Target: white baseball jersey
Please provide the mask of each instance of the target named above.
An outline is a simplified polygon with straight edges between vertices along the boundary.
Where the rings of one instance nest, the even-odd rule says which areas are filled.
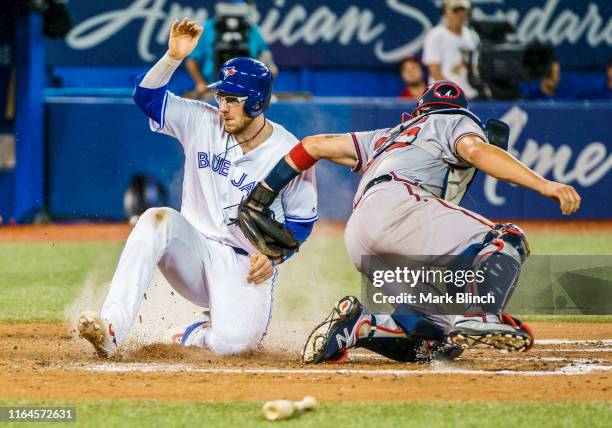
[[[273,127],[273,133],[266,141],[245,155],[237,141],[225,131],[217,108],[203,102],[181,98],[167,91],[161,125],[150,118],[151,130],[177,138],[184,148],[185,164],[182,197],[181,214],[197,229],[207,237],[232,246],[244,249],[249,253],[257,251],[235,224],[238,204],[246,197],[256,184],[265,178],[274,166],[298,141],[293,135],[280,125],[269,121]],[[317,220],[317,201],[314,168],[297,177],[283,189],[271,207],[277,221],[310,222]]]

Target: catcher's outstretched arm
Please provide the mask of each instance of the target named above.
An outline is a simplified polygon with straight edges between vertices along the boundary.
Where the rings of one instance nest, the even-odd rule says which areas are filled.
[[[296,176],[300,173],[310,168],[320,159],[326,159],[338,164],[351,167],[355,165],[357,158],[351,137],[347,134],[332,134],[330,135],[320,135],[307,137],[293,148],[286,156],[279,161],[266,178],[263,183],[265,187],[278,192]]]
[[[340,165],[352,167],[357,160],[357,157],[352,139],[349,134],[327,134],[307,137],[300,143],[308,154],[315,160],[326,159]],[[285,157],[291,165],[292,158],[291,154],[298,147],[297,146]],[[298,167],[294,163],[293,167]]]
[[[294,178],[314,165],[318,159],[328,159],[339,164],[349,166],[355,164],[357,158],[351,136],[346,135],[325,135],[307,138],[298,144],[284,157],[280,159],[266,178],[253,189],[245,200],[239,205],[237,223],[245,236],[261,253],[273,258],[285,260],[298,250],[301,243],[310,235],[314,221],[301,224],[289,221],[281,224],[274,220],[269,208],[282,189]]]
[[[571,186],[546,179],[529,168],[504,150],[486,143],[479,138],[468,134],[457,142],[456,149],[460,157],[475,167],[489,175],[500,180],[527,188],[536,191],[559,202],[563,215],[569,215],[577,211],[582,200],[575,189]]]

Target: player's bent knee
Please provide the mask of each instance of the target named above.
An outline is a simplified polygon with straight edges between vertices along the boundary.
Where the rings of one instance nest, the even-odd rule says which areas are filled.
[[[253,344],[247,341],[241,342],[235,342],[226,340],[223,338],[216,340],[211,340],[207,341],[207,346],[217,355],[236,355],[241,354],[249,350],[256,348],[257,344]]]
[[[221,341],[214,344],[207,344],[208,346],[216,355],[223,356],[239,355],[249,350],[255,348],[243,343],[230,343]]]
[[[260,342],[263,336],[263,332],[258,332],[253,330],[249,332],[242,331],[230,332],[216,331],[207,337],[207,345],[216,355],[237,355],[256,348]]]
[[[162,227],[167,227],[172,221],[175,216],[180,216],[179,212],[171,208],[165,207],[156,207],[147,209],[140,217],[135,227],[147,227],[155,229],[158,229]]]

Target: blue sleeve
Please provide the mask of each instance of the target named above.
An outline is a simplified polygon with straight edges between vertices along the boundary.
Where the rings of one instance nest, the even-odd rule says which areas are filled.
[[[165,104],[167,85],[162,87],[153,89],[145,88],[139,86],[145,75],[144,73],[136,77],[136,86],[133,93],[133,99],[136,104],[145,114],[163,127],[162,120],[162,114]]]
[[[302,243],[307,240],[311,233],[316,220],[308,221],[299,221],[286,220],[284,225],[293,232],[296,239]]]
[[[311,233],[316,219],[312,221],[301,222],[286,220],[284,224],[287,228],[291,230],[296,238],[301,243],[307,240]],[[281,263],[293,256],[294,252],[292,252],[281,260]]]

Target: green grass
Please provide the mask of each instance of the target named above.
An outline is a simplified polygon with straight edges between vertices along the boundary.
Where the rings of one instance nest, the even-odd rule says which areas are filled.
[[[25,322],[62,321],[64,307],[74,299],[87,281],[102,284],[110,279],[124,243],[97,242],[93,243],[26,243],[0,244],[0,300],[2,304],[0,310],[0,322],[18,321]]]
[[[528,239],[533,255],[612,255],[612,234],[606,233],[600,234],[529,234]]]
[[[465,402],[447,402],[413,401],[392,403],[323,403],[314,411],[288,420],[276,422],[272,426],[293,427],[409,427],[472,427],[476,426],[527,427],[607,427],[612,414],[612,405],[608,402],[534,402],[530,401],[496,402],[469,401]],[[76,406],[77,427],[134,427],[138,426],[209,427],[271,427],[270,423],[263,418],[260,412],[261,402],[189,402],[121,401],[41,402],[5,402],[0,405]],[[59,425],[37,423],[31,425],[38,427]],[[24,427],[23,423],[2,425]]]
[[[0,244],[0,322],[59,322],[64,320],[64,308],[77,297],[87,283],[98,287],[110,280],[124,243],[106,242],[91,243],[38,243]],[[318,313],[324,308],[330,307],[340,296],[348,294],[360,294],[360,277],[348,258],[342,238],[338,236],[312,238],[294,258],[281,267],[281,275],[275,292],[276,320],[295,319],[305,314]],[[581,255],[612,254],[612,238],[610,234],[594,235],[554,235],[534,234],[529,237],[533,254],[564,254]],[[566,317],[552,316],[529,317],[533,320],[598,321],[612,322],[612,316],[599,317],[574,315]]]
[[[407,401],[395,403],[322,403],[316,411],[287,421],[279,422],[274,426],[303,427],[373,426],[380,427],[469,427],[487,425],[519,427],[552,426],[559,427],[608,426],[612,416],[612,405],[608,402],[550,402],[516,401],[500,402],[469,401],[457,402]],[[0,244],[0,322],[58,322],[64,320],[64,308],[76,298],[86,284],[102,285],[110,280],[124,243],[37,243],[33,244]],[[261,402],[121,401],[30,401],[0,400],[0,405],[77,406],[77,423],[72,426],[102,427],[171,426],[220,427],[244,427],[271,426],[260,414]],[[321,308],[327,308],[341,295],[359,292],[360,278],[348,259],[341,237],[320,237],[310,241],[291,262],[281,267],[281,276],[276,291],[275,304],[280,312],[276,319],[297,319],[304,314],[321,312]],[[533,254],[612,254],[610,235],[590,235],[579,237],[572,235],[535,235],[530,238]],[[572,322],[595,321],[612,322],[612,317],[572,316],[537,316],[529,319]],[[55,424],[2,423],[2,426],[59,426]]]

